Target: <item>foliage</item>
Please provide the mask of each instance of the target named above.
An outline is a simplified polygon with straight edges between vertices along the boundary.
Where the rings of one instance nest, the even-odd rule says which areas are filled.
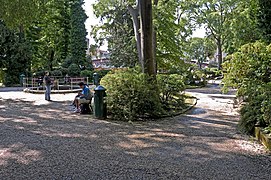
[[[218,51],[218,67],[220,70],[223,57],[222,56],[222,52],[232,52],[237,49],[242,45],[249,42],[253,41],[257,38],[258,32],[256,26],[256,19],[251,15],[252,9],[256,11],[255,6],[255,0],[222,0],[186,0],[187,4],[190,8],[190,13],[189,11],[188,16],[197,26],[204,26],[207,32],[208,37],[214,38]]]
[[[182,3],[178,1],[173,1],[171,0],[166,3],[163,1],[158,1],[157,6],[154,6],[154,27],[156,35],[156,42],[157,40],[156,49],[156,56],[158,69],[167,70],[178,68],[182,68],[184,65],[184,61],[180,60],[184,58],[184,51],[186,51],[184,43],[186,42],[186,38],[191,34],[190,29],[186,29],[186,26],[188,26],[187,17],[186,19],[185,14],[186,8],[182,7]]]
[[[213,78],[221,76],[222,78],[222,71],[217,69],[218,68],[205,68],[204,71],[204,73],[207,79],[213,79]]]
[[[270,57],[271,49],[271,45],[268,46],[264,43],[260,42],[256,42],[245,45],[241,47],[240,51],[233,54],[224,65],[225,70],[223,82],[224,82],[224,90],[227,90],[228,87],[233,87],[237,88],[237,95],[245,98],[246,102],[245,106],[242,108],[241,113],[242,119],[241,117],[240,125],[244,132],[251,133],[252,131],[252,127],[254,127],[256,123],[262,126],[266,126],[270,125],[270,101],[271,97],[270,93],[271,89],[270,85],[271,79],[271,55]]]
[[[84,24],[87,17],[84,10],[82,6],[85,3],[81,0],[72,0],[71,3],[71,7],[70,12],[71,10],[70,23],[71,27],[70,34],[70,45],[69,50],[70,48],[70,54],[72,63],[74,63],[78,65],[86,65],[86,53],[87,45],[86,38],[87,32],[86,34],[85,24]]]
[[[165,108],[170,109],[169,105],[173,105],[169,103],[172,103],[174,100],[175,102],[175,107],[184,105],[183,103],[184,101],[180,93],[185,90],[184,77],[178,74],[158,74],[157,77],[157,81],[160,93],[160,99],[164,107]]]
[[[1,7],[0,8],[0,19],[4,20],[7,24],[10,27],[14,29],[15,28],[19,28],[17,27],[22,26],[26,27],[30,26],[33,21],[36,20],[41,13],[43,9],[43,6],[45,2],[45,0],[26,0],[20,1],[0,0]]]
[[[270,104],[271,100],[271,82],[267,83],[267,84],[263,86],[262,95],[264,98],[264,99],[261,104],[261,111],[263,115],[263,120],[264,120],[266,124],[270,126],[271,124],[271,102]]]
[[[97,26],[92,30],[95,35],[97,41],[104,39],[108,41],[108,49],[110,53],[110,61],[113,66],[118,67],[134,67],[136,63],[138,63],[137,59],[136,44],[134,36],[132,20],[127,10],[127,8],[124,3],[118,2],[113,3],[108,1],[103,0],[98,2],[94,5],[94,13],[104,21],[103,25],[99,27]],[[101,36],[97,36],[99,32]],[[111,7],[114,6],[114,8]]]
[[[260,124],[258,125],[263,125],[262,123],[263,121],[261,112],[259,108],[261,104],[261,99],[257,96],[258,97],[254,99],[243,106],[240,111],[241,117],[239,121],[238,126],[241,132],[247,134],[253,134],[255,125],[258,123]]]
[[[257,85],[262,85],[270,82],[271,66],[271,58],[270,54],[271,50],[271,45],[267,46],[261,42],[255,42],[257,43],[252,43],[242,46],[239,52],[237,52],[230,56],[228,61],[224,63],[223,68],[224,66],[225,70],[223,82],[225,83],[224,90],[228,87],[233,87],[238,88],[238,95],[243,96],[248,95],[251,91],[252,93]]]
[[[189,45],[186,55],[186,59],[191,61],[192,60],[196,60],[198,65],[199,65],[200,70],[202,67],[202,63],[208,61],[208,58],[211,59],[215,53],[216,49],[216,47],[214,43],[209,39],[211,38],[201,38],[193,37],[195,38],[191,38],[188,43]]]
[[[75,77],[80,75],[80,71],[81,71],[78,65],[73,63],[74,64],[71,64],[68,68],[68,75],[72,77]]]
[[[92,79],[93,73],[93,71],[88,70],[84,70],[80,72],[80,76],[83,77],[87,77],[91,79]]]
[[[257,12],[257,18],[259,23],[258,24],[259,28],[261,31],[264,38],[262,39],[268,43],[271,43],[271,24],[270,20],[271,16],[271,1],[267,0],[258,0],[259,4],[259,10]]]
[[[206,81],[206,76],[203,70],[201,70],[192,66],[193,67],[191,67],[184,73],[185,79],[185,83],[186,85],[199,86],[205,86],[207,82]]]
[[[131,67],[136,65],[136,55],[137,57],[136,44],[133,26],[131,19],[131,15],[127,12],[127,6],[130,5],[134,6],[135,1],[124,2],[122,1],[118,1],[100,0],[94,6],[94,14],[104,22],[103,25],[97,26],[94,29],[93,33],[98,43],[105,39],[108,41],[109,46],[109,50],[111,54],[112,62],[116,67]],[[184,27],[189,23],[186,20],[184,10],[180,6],[179,2],[170,0],[166,3],[163,1],[158,1],[158,4],[153,6],[153,21],[155,33],[154,33],[156,41],[155,53],[157,62],[157,67],[162,70],[178,69],[184,67],[184,61],[180,60],[183,55],[184,47],[181,40],[185,41],[186,37],[191,33],[191,30]],[[178,16],[174,13],[178,11]],[[97,34],[99,31],[99,37]]]
[[[156,91],[153,83],[150,83],[149,77],[146,74],[140,73],[132,69],[126,70],[117,70],[109,73],[101,80],[101,84],[107,89],[107,103],[108,109],[114,119],[123,120],[134,120],[139,117],[156,117],[160,115],[163,111],[161,108],[161,104],[158,95],[157,91]]]
[[[47,69],[52,70],[60,67],[64,60],[68,55],[69,51],[68,47],[70,43],[70,5],[68,1],[64,0],[48,0],[44,7],[44,11],[46,11],[46,14],[39,18],[37,22],[33,23],[29,30],[27,34],[28,37],[31,41],[34,48],[33,67],[32,67],[34,71],[38,69]]]
[[[19,38],[18,34],[6,27],[6,26],[1,20],[0,22],[0,67],[4,69],[5,76],[4,83],[6,86],[10,86],[15,84],[19,84],[19,75],[23,73],[23,74],[27,75],[29,73],[29,69],[30,65],[28,60],[31,58],[31,55],[28,43],[23,38]]]
[[[57,69],[52,71],[50,73],[51,76],[63,76],[61,69]]]

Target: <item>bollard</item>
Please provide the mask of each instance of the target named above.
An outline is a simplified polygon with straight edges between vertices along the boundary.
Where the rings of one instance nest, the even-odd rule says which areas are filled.
[[[98,86],[93,90],[95,91],[94,96],[94,114],[95,118],[100,119],[105,119],[107,115],[106,114],[106,103],[104,102],[104,98],[106,95],[105,93],[106,89],[102,86],[98,85],[100,86]]]
[[[26,75],[22,74],[20,76],[20,85],[23,87],[24,84],[23,84],[25,76]]]
[[[99,74],[98,73],[94,73],[93,76],[93,84],[97,86],[95,87],[99,86]]]

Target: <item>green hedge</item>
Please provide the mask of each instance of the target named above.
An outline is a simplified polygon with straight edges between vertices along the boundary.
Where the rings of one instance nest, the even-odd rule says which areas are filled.
[[[241,112],[241,118],[239,124],[241,131],[252,135],[255,125],[259,125],[263,127],[271,126],[271,59],[271,45],[267,46],[265,43],[259,42],[255,42],[257,43],[252,43],[242,46],[240,50],[227,58],[227,61],[223,65],[224,71],[224,91],[231,87],[237,88],[237,96],[244,97],[246,104],[242,107]]]
[[[183,78],[182,76],[174,74],[172,75],[157,75],[157,80],[154,80],[145,74],[141,73],[134,69],[127,69],[125,70],[116,70],[109,73],[101,79],[101,84],[106,88],[107,96],[107,105],[109,114],[111,114],[113,119],[124,120],[135,120],[139,118],[158,118],[167,113],[168,108],[175,106],[182,107],[184,104],[183,98],[181,98],[180,90],[182,92],[185,88]]]

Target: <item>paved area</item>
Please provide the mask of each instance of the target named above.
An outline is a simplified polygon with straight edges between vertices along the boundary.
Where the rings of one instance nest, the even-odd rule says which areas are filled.
[[[190,90],[193,95],[197,96],[199,100],[197,106],[186,115],[154,121],[129,123],[98,120],[93,119],[91,115],[80,115],[71,113],[69,105],[75,94],[52,94],[52,102],[44,101],[44,96],[39,94],[27,94],[20,91],[12,90],[5,92],[0,92],[0,179],[6,180],[13,179],[66,179],[70,180],[91,179],[191,179],[254,179],[269,180],[271,172],[271,157],[263,147],[249,138],[238,133],[236,127],[239,116],[233,106],[233,94],[221,95],[218,85],[211,85],[206,88]]]

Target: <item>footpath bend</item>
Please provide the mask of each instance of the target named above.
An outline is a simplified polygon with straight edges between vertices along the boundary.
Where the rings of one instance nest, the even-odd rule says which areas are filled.
[[[221,94],[219,84],[209,84],[206,88],[188,90],[188,92],[197,97],[198,101],[197,105],[185,115],[154,121],[127,123],[97,120],[88,115],[73,114],[69,106],[75,94],[52,94],[52,102],[44,101],[44,95],[38,94],[29,94],[13,89],[6,91],[0,90],[0,179],[6,180],[13,179],[32,180],[47,179],[54,180],[115,179],[119,180],[138,179],[176,179],[191,180],[195,179],[236,180],[242,179],[247,180],[252,179],[271,180],[271,156],[262,146],[247,136],[238,133],[237,126],[239,116],[236,108],[233,108],[234,95],[230,93],[226,95]]]

